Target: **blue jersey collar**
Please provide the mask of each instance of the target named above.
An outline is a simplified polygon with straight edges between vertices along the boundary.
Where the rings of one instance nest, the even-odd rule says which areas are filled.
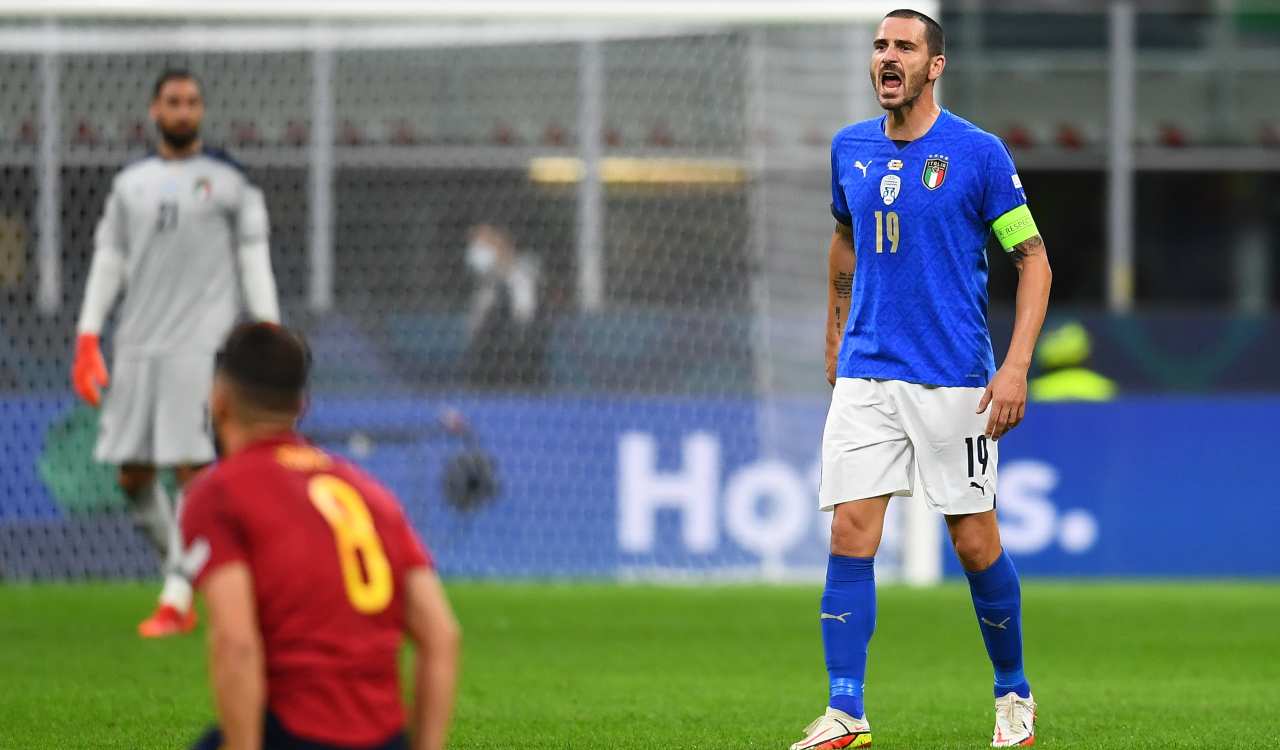
[[[945,118],[951,117],[951,113],[946,108],[940,108],[940,113],[928,130],[918,138],[907,142],[901,147],[905,148],[911,145],[925,140],[938,130],[939,126]],[[897,142],[887,136],[885,129],[887,118],[887,113],[879,118],[878,129],[879,134],[884,140],[897,145]]]

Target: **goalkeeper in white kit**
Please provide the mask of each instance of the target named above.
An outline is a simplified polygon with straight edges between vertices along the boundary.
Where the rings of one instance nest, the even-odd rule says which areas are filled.
[[[279,322],[279,308],[268,248],[268,221],[263,194],[226,153],[203,146],[199,134],[204,108],[200,82],[187,70],[167,70],[156,80],[149,111],[160,137],[153,151],[124,167],[115,177],[94,237],[95,248],[78,325],[72,380],[76,393],[89,404],[103,407],[94,459],[119,467],[118,482],[127,497],[136,523],[165,555],[165,582],[156,611],[137,628],[142,637],[162,637],[191,631],[196,625],[190,583],[183,569],[180,535],[176,526],[178,498],[169,498],[156,469],[173,468],[179,489],[216,455],[208,408],[216,350],[245,308],[251,319]],[[105,321],[119,293],[124,293],[113,340],[113,365],[109,376],[98,340]]]

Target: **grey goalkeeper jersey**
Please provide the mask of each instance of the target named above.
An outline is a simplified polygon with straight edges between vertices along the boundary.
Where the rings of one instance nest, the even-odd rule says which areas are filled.
[[[123,261],[124,296],[114,340],[117,356],[136,357],[216,351],[242,309],[237,250],[252,243],[267,243],[268,221],[263,193],[249,181],[242,168],[222,151],[206,148],[198,155],[184,159],[165,159],[153,154],[124,167],[115,177],[95,234],[95,253],[117,253]]]

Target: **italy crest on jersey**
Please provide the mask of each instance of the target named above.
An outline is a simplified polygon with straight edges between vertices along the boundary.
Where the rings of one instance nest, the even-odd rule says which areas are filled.
[[[213,188],[211,180],[206,177],[199,177],[194,184],[193,193],[196,198],[202,201],[208,201],[212,196]]]
[[[926,160],[922,176],[922,181],[925,187],[930,190],[935,190],[943,184],[948,170],[948,160],[947,156],[937,155],[931,157]]]

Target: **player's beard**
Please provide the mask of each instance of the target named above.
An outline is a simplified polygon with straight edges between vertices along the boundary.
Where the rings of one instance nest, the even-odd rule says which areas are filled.
[[[166,145],[175,150],[181,151],[186,149],[199,138],[199,127],[193,127],[188,130],[180,130],[168,129],[159,123],[155,124],[159,135]]]
[[[929,82],[928,75],[929,65],[927,61],[919,70],[911,71],[904,67],[896,68],[902,80],[903,97],[900,103],[891,106],[881,105],[885,110],[896,112],[911,109],[922,94],[925,87]],[[883,90],[878,73],[874,82],[877,95]]]

